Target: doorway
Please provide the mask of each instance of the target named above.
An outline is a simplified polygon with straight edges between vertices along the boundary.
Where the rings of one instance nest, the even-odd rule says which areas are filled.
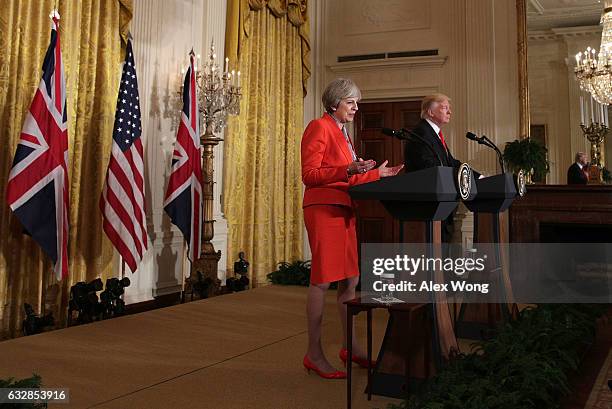
[[[406,101],[402,102],[392,102],[366,103],[360,104],[355,120],[354,138],[359,156],[365,159],[373,159],[379,164],[388,159],[390,167],[404,162],[404,149],[402,141],[382,134],[382,127],[397,129],[403,128],[413,129],[420,120],[420,101]],[[398,221],[393,219],[379,202],[371,201],[359,201],[357,215],[357,229],[359,243],[395,243],[401,241],[399,236],[400,230]]]

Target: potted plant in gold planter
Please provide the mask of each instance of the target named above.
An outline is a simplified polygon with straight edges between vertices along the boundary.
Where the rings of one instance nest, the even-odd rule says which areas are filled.
[[[537,141],[530,138],[527,138],[506,143],[503,155],[505,161],[508,165],[509,169],[516,173],[522,168],[527,174],[527,182],[532,183],[536,181],[545,181],[545,176],[549,171],[549,162],[547,158],[547,148]]]

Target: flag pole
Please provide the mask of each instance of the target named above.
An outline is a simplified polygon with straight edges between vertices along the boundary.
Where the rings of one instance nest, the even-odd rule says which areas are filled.
[[[181,279],[181,285],[182,289],[181,294],[182,294],[181,298],[181,302],[184,303],[185,301],[185,283],[186,279],[185,272],[185,260],[187,257],[187,248],[185,240],[183,240],[182,251],[183,259],[182,257]],[[192,293],[193,291],[193,284],[192,286]]]

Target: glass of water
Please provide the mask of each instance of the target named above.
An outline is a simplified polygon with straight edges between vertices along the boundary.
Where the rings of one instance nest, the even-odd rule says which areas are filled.
[[[385,273],[380,275],[382,286],[380,296],[381,301],[387,303],[393,302],[395,299],[393,291],[390,289],[390,285],[394,284],[395,275],[393,274]]]

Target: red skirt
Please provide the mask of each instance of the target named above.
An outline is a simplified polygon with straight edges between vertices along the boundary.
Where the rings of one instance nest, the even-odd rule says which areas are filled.
[[[304,208],[304,219],[312,255],[310,283],[315,284],[327,283],[341,280],[359,275],[356,230],[355,226],[356,222],[353,209],[347,206],[331,205],[311,205]]]

